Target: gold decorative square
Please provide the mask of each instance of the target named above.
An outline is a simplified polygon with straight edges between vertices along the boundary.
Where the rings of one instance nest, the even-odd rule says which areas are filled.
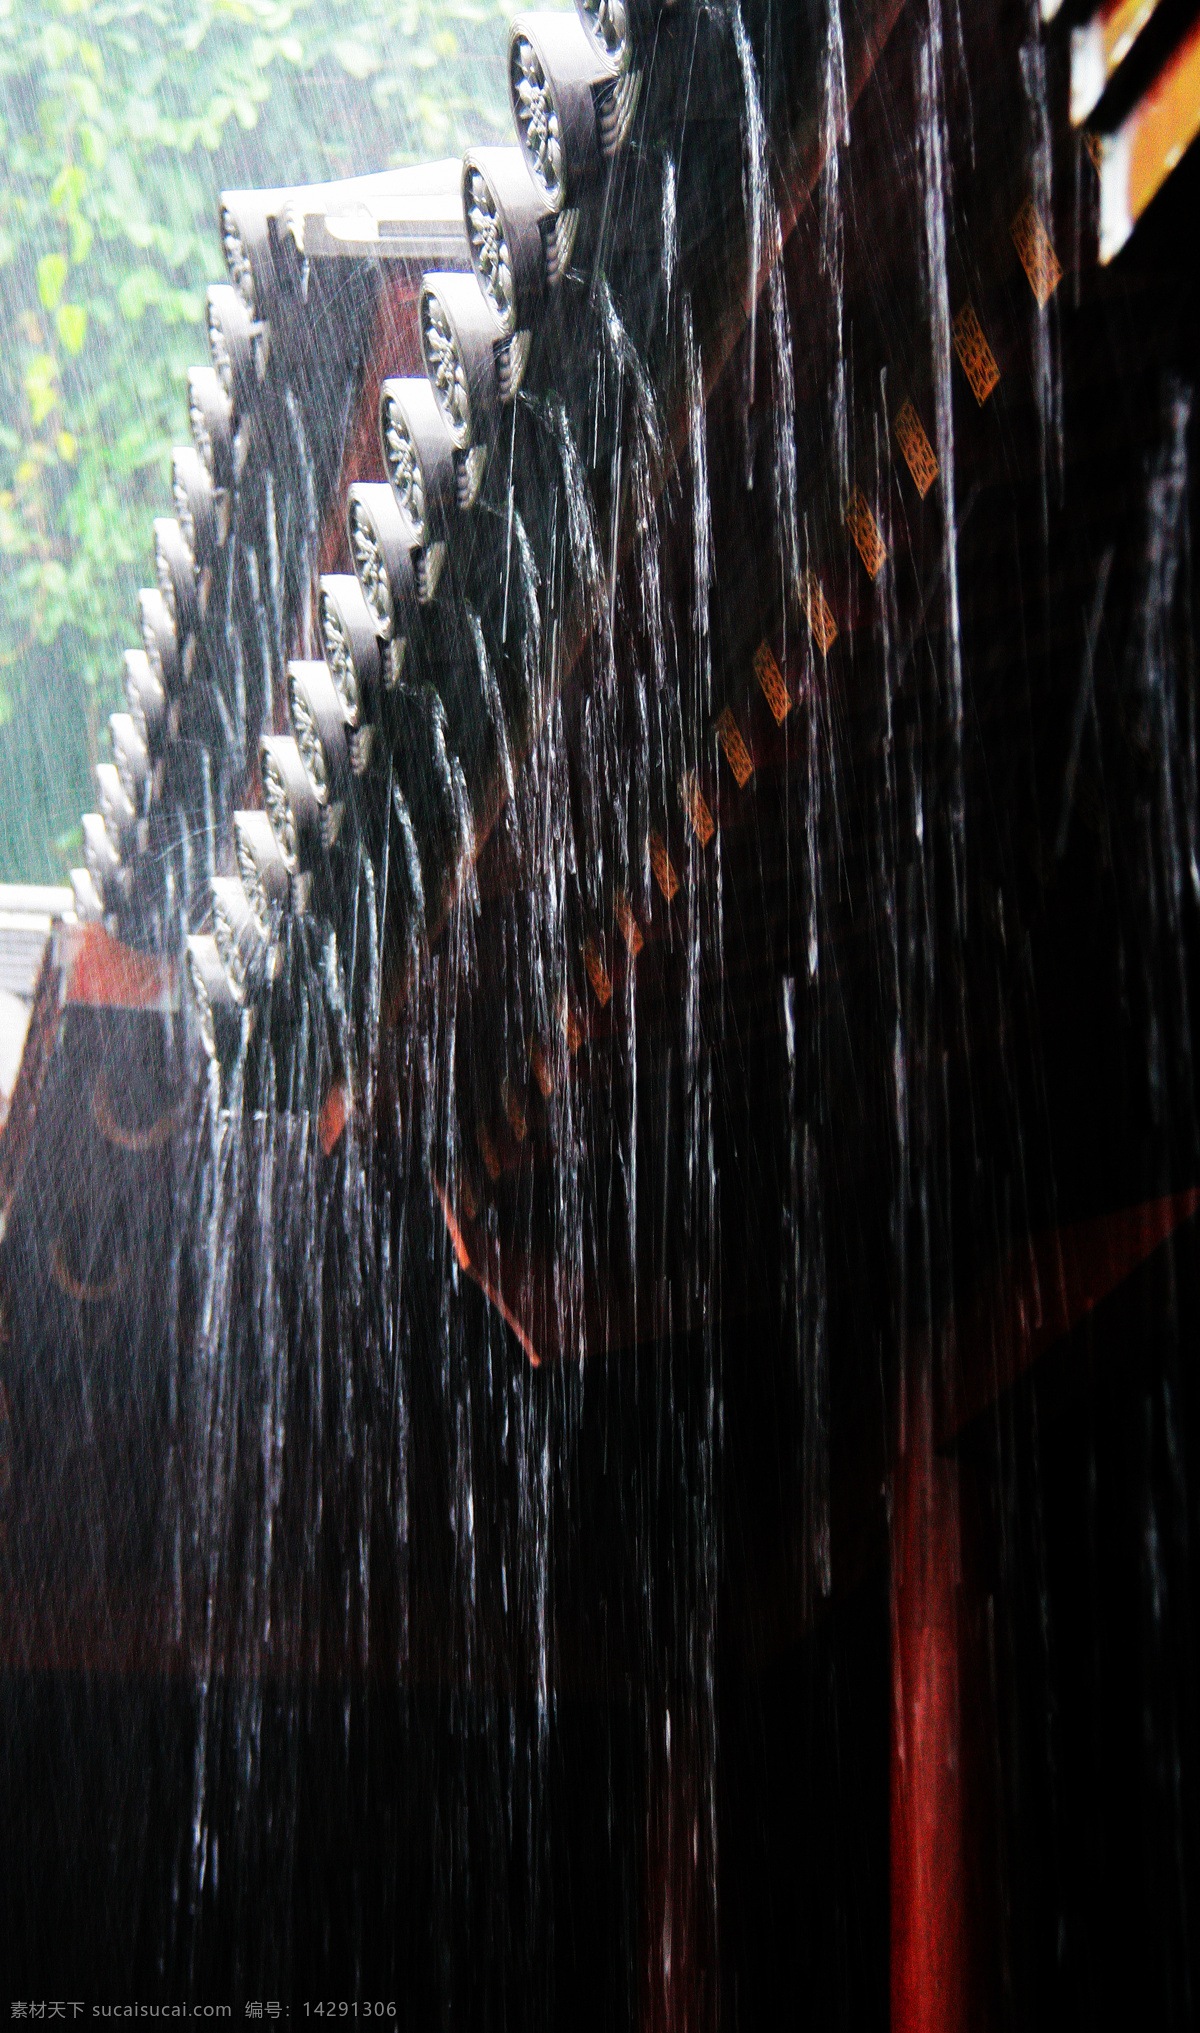
[[[614,916],[630,957],[636,960],[644,944],[643,935],[632,907],[625,893],[618,889],[614,899]]]
[[[999,369],[972,304],[967,299],[954,320],[952,330],[955,351],[979,406],[983,406],[1000,379]]]
[[[679,879],[668,854],[665,843],[658,833],[651,833],[649,849],[651,868],[659,888],[665,900],[671,904],[679,890]]]
[[[753,660],[754,672],[767,703],[777,724],[782,724],[790,708],[791,702],[783,676],[768,644],[764,641],[755,653]]]
[[[530,1043],[530,1067],[544,1099],[549,1100],[555,1086],[555,1077],[552,1061],[540,1039],[535,1036]]]
[[[593,991],[602,1007],[606,1007],[612,996],[612,983],[597,942],[590,936],[585,943],[583,951],[584,965]]]
[[[1010,235],[1039,306],[1044,309],[1062,278],[1062,269],[1046,227],[1032,197],[1028,197],[1011,223]]]
[[[726,705],[715,723],[715,731],[722,751],[739,788],[745,788],[753,772],[753,763],[748,748],[730,708]]]
[[[681,792],[686,812],[694,834],[702,848],[707,847],[716,829],[715,823],[695,772],[687,772],[682,780]]]
[[[814,572],[808,570],[804,577],[802,596],[806,617],[815,642],[823,655],[827,655],[838,635],[837,625],[819,580]]]
[[[583,1032],[579,1020],[572,1009],[567,995],[564,991],[558,1006],[558,1017],[561,1029],[571,1056],[577,1054],[583,1041]]]
[[[910,400],[906,400],[896,415],[893,428],[900,449],[921,499],[925,498],[939,471],[937,458],[914,406]]]
[[[861,488],[856,486],[845,509],[846,525],[868,573],[873,581],[877,578],[887,558],[887,548],[875,516]]]
[[[481,1120],[477,1129],[477,1142],[486,1170],[493,1183],[499,1182],[502,1170],[502,1165],[486,1126]]]
[[[506,1077],[502,1085],[501,1095],[509,1125],[518,1144],[524,1142],[527,1134],[527,1119],[523,1100],[516,1086]]]

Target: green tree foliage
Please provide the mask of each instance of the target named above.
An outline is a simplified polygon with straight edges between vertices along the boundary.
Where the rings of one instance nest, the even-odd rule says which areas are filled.
[[[512,139],[504,93],[505,0],[0,0],[0,766],[0,878],[56,879],[79,850],[78,813],[92,801],[90,767],[102,751],[107,713],[119,704],[121,650],[136,641],[136,589],[151,572],[151,517],[169,507],[169,447],[187,441],[185,369],[203,356],[203,290],[222,275],[216,209],[221,187],[312,181],[460,151],[471,139]]]

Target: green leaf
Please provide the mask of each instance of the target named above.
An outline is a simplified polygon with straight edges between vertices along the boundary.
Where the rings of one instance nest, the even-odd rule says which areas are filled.
[[[80,152],[85,164],[94,169],[103,167],[108,151],[108,142],[98,124],[86,120],[79,127]]]
[[[139,319],[149,305],[158,302],[163,292],[163,282],[157,271],[151,268],[144,267],[132,272],[124,278],[117,293],[117,304],[122,315],[133,322]]]
[[[25,373],[25,388],[34,427],[39,427],[59,400],[56,384],[57,364],[52,355],[40,353],[32,359]]]
[[[41,303],[49,311],[54,309],[60,299],[68,270],[67,260],[61,253],[56,252],[43,255],[37,266],[37,288]]]
[[[57,22],[49,21],[43,26],[41,38],[42,55],[47,68],[52,71],[65,68],[75,50],[75,36]]]
[[[78,206],[86,188],[86,179],[83,171],[77,165],[67,164],[62,167],[50,187],[50,201],[57,209],[71,211]]]
[[[332,53],[343,70],[355,80],[364,81],[378,68],[375,53],[363,41],[353,38],[342,38],[332,44]]]
[[[73,81],[73,96],[80,110],[92,120],[100,116],[102,109],[101,96],[93,80],[89,78],[81,77]]]
[[[81,305],[64,302],[59,305],[56,315],[56,323],[59,339],[68,354],[76,357],[82,349],[87,327],[87,309]]]

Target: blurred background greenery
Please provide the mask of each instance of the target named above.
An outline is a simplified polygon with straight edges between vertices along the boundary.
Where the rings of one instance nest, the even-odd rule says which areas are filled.
[[[103,752],[107,715],[120,704],[121,650],[136,643],[136,589],[152,575],[151,516],[169,511],[169,448],[188,441],[185,372],[204,357],[203,291],[223,275],[216,219],[221,187],[313,181],[461,151],[472,140],[512,138],[503,79],[508,0],[0,0],[0,710],[0,880],[59,881],[81,853],[79,814],[93,803],[90,768]]]

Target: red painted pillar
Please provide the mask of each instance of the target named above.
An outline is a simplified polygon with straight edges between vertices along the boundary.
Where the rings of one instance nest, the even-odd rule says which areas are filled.
[[[659,1740],[652,1746],[647,1826],[646,1874],[643,1896],[639,2025],[642,2033],[715,2033],[717,2021],[714,1863],[699,1778],[695,1734],[686,1716],[665,1711]]]
[[[927,1390],[908,1427],[895,1475],[892,1530],[891,1951],[891,2022],[893,2033],[958,2033],[967,2026],[966,1911],[959,1623],[960,1563],[957,1465],[935,1455]]]

